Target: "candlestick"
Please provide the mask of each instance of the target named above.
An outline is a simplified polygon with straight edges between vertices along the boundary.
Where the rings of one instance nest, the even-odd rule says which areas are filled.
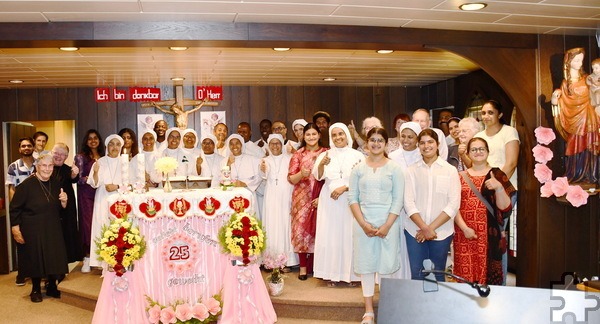
[[[121,184],[125,185],[129,184],[129,155],[127,154],[122,154],[121,157]]]
[[[136,180],[141,183],[145,183],[146,179],[145,174],[145,154],[140,152],[137,156],[137,176]]]

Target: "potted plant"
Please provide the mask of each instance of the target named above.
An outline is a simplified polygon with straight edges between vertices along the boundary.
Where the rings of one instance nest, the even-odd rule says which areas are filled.
[[[266,277],[267,282],[269,291],[272,296],[279,296],[283,292],[284,282],[285,275],[282,274],[282,270],[285,266],[288,259],[286,254],[282,253],[277,256],[274,256],[270,254],[266,254],[263,259],[263,264],[266,269],[272,269],[271,273]]]

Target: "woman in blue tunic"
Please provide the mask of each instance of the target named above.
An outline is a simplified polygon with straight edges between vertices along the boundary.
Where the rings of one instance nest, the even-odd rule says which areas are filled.
[[[356,166],[352,171],[350,178],[349,193],[349,202],[355,221],[353,229],[354,263],[354,272],[360,274],[363,293],[365,300],[365,313],[362,320],[362,324],[369,324],[374,323],[373,297],[375,288],[375,273],[382,275],[388,275],[397,271],[400,267],[399,253],[400,243],[400,226],[398,216],[403,206],[404,186],[404,180],[403,173],[399,165],[386,157],[385,150],[388,140],[387,132],[382,128],[377,127],[370,130],[367,134],[367,143],[369,154],[365,161]]]

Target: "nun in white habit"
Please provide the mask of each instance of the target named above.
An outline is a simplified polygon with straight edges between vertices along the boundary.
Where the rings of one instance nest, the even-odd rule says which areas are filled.
[[[135,179],[134,182],[141,180],[136,178],[138,174],[138,169],[141,165],[137,162],[143,155],[144,159],[145,186],[148,188],[156,187],[162,182],[162,175],[155,170],[154,164],[159,156],[156,147],[156,142],[157,134],[152,130],[146,130],[138,136],[139,147],[142,149],[138,154],[131,159],[130,164],[130,179]]]
[[[190,153],[185,151],[182,144],[182,135],[184,131],[176,127],[167,130],[165,136],[166,140],[161,145],[160,157],[174,157],[178,163],[178,168],[169,176],[175,176],[198,175],[195,165],[195,158],[190,155]]]
[[[313,175],[316,179],[325,181],[318,200],[314,257],[314,277],[329,280],[328,287],[334,287],[340,282],[346,282],[351,284],[355,281],[360,281],[360,277],[353,272],[353,248],[352,227],[354,220],[348,201],[349,180],[352,169],[366,158],[362,153],[352,148],[352,138],[346,125],[342,123],[335,123],[329,127],[329,141],[331,148],[319,155],[313,167]]]
[[[103,225],[108,226],[113,216],[109,213],[109,207],[107,203],[107,197],[114,195],[118,195],[118,191],[119,186],[122,182],[122,168],[120,156],[121,149],[124,143],[123,139],[119,135],[113,134],[105,138],[106,156],[100,158],[95,162],[90,171],[87,182],[90,186],[97,189],[95,195],[91,231],[90,254],[90,266],[100,267],[103,263],[98,260],[98,256],[96,253],[96,245],[94,241],[96,237],[99,237]]]
[[[264,200],[262,212],[263,222],[267,235],[267,244],[266,253],[276,258],[282,254],[287,256],[287,260],[286,267],[294,266],[299,264],[297,253],[294,253],[294,249],[291,242],[291,199],[294,186],[287,179],[288,172],[291,156],[284,147],[284,140],[281,134],[271,134],[268,136],[266,148],[268,152],[268,156],[262,159],[260,166],[261,175],[265,181],[265,187]]]
[[[259,173],[259,165],[261,161],[258,157],[245,153],[245,146],[244,139],[239,134],[232,134],[227,138],[226,143],[227,150],[225,159],[221,163],[221,167],[226,166],[230,166],[232,184],[236,187],[240,187],[245,188],[251,191],[254,197],[254,201],[256,202],[256,190],[262,181],[262,178]],[[256,209],[256,217],[261,220],[260,210]]]
[[[201,177],[211,177],[211,187],[214,188],[220,187],[219,186],[221,178],[221,165],[224,157],[216,152],[216,145],[217,141],[216,137],[212,134],[207,134],[202,137],[200,144],[202,148],[201,159]]]

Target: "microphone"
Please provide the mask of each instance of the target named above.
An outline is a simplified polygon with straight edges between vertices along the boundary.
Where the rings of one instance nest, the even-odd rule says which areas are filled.
[[[473,288],[477,290],[479,296],[485,298],[489,296],[491,289],[487,284],[479,284],[477,281],[473,282],[469,281],[464,278],[454,274],[450,272],[447,272],[443,270],[435,270],[433,262],[429,259],[423,260],[423,265],[424,269],[420,271],[426,275],[425,280],[432,280],[436,282],[438,281],[435,278],[434,274],[443,274],[451,277],[461,282],[469,285]]]

